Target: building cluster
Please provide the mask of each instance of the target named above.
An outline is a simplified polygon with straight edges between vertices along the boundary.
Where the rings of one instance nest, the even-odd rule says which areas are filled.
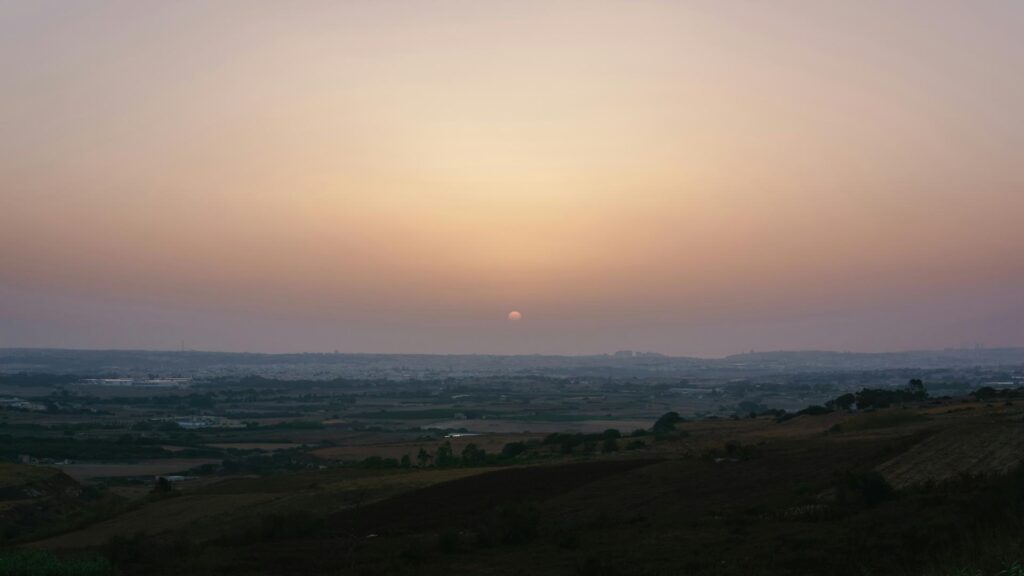
[[[30,401],[15,397],[9,397],[7,398],[0,398],[0,408],[16,410],[40,412],[48,410],[45,404]]]
[[[195,415],[191,416],[187,416],[151,419],[151,421],[164,422],[173,422],[180,428],[189,430],[209,428],[244,428],[245,424],[236,420],[218,416],[202,415]]]
[[[163,388],[182,388],[189,387],[192,382],[192,378],[92,378],[83,380],[80,384],[99,386],[130,387]]]

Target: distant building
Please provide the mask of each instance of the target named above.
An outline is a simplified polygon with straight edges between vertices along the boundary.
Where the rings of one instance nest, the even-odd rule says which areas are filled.
[[[94,378],[92,379],[85,379],[81,383],[85,385],[125,387],[176,388],[191,386],[192,378]]]
[[[17,397],[10,398],[0,398],[0,408],[5,408],[15,410],[40,412],[41,411],[46,411],[47,408],[45,404],[25,400]]]
[[[226,418],[217,416],[189,416],[185,417],[172,418],[173,422],[183,429],[223,428],[241,428],[246,427],[244,423]]]

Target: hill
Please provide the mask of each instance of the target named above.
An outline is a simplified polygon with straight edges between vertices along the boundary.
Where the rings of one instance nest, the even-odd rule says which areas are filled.
[[[83,491],[75,481],[58,470],[45,467],[5,463],[0,463],[0,542],[23,539],[61,524],[81,508]]]
[[[148,500],[108,520],[32,544],[51,551],[90,550],[107,555],[123,574],[603,574],[706,574],[729,575],[848,574],[949,575],[964,567],[991,575],[1024,558],[1024,445],[1020,428],[1024,423],[1024,407],[1011,401],[993,404],[964,399],[944,399],[866,412],[806,415],[780,421],[767,417],[686,422],[639,449],[581,458],[566,457],[495,468],[332,469],[228,479]]]

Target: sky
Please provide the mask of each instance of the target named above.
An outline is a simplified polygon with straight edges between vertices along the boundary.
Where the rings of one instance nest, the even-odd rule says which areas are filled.
[[[1024,2],[1006,1],[499,1],[263,1],[183,2],[0,0],[0,347],[143,348],[278,352],[540,353],[587,354],[627,349],[700,356],[787,349],[878,351],[967,346],[1024,346],[1024,34]]]

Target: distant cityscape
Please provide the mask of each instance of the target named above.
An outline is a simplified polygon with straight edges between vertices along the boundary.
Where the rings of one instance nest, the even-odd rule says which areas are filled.
[[[311,353],[293,354],[270,354],[181,351],[23,349],[0,349],[0,373],[40,372],[75,374],[88,377],[91,384],[106,386],[185,387],[191,380],[250,375],[287,379],[361,378],[391,380],[457,378],[480,376],[536,376],[605,378],[642,377],[664,377],[701,374],[720,377],[791,372],[888,370],[903,368],[923,369],[1012,366],[1024,364],[1024,348],[962,348],[956,349],[877,353],[859,353],[819,351],[750,352],[716,359],[668,356],[656,353],[624,350],[608,354],[580,356],[537,355],[456,355]]]

